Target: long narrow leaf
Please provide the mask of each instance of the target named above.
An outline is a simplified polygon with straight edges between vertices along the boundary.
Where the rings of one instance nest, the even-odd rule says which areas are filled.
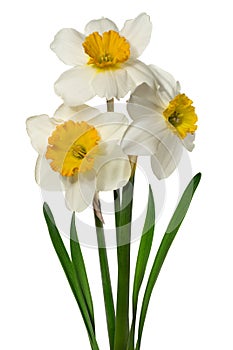
[[[77,281],[75,271],[73,265],[67,252],[58,230],[55,223],[52,213],[47,203],[44,203],[43,208],[44,215],[48,228],[51,240],[64,271],[73,293],[76,300],[80,309],[88,334],[92,349],[95,350],[99,350],[98,344],[97,344],[94,332],[85,301],[83,297],[82,291]]]
[[[126,349],[129,337],[129,299],[130,277],[130,248],[131,232],[132,214],[133,202],[134,180],[136,162],[133,166],[132,174],[130,180],[122,189],[122,200],[120,212],[115,214],[116,227],[117,243],[118,276],[117,289],[116,323],[114,350],[119,350]],[[115,202],[115,209],[119,206],[119,202]]]
[[[75,224],[75,213],[73,213],[71,222],[70,235],[70,246],[72,261],[75,269],[76,275],[84,297],[88,310],[89,315],[92,323],[93,330],[95,331],[94,313],[93,306],[92,298],[91,294],[87,275],[84,261],[82,253],[78,239],[78,237]]]
[[[148,281],[143,300],[142,305],[139,324],[137,345],[136,350],[140,349],[142,334],[146,316],[151,295],[155,284],[167,254],[172,243],[186,214],[191,202],[192,198],[201,178],[201,174],[199,173],[194,176],[185,190],[175,211],[171,219],[163,238],[155,258]]]
[[[103,225],[99,218],[95,215],[95,211],[94,214],[95,220],[98,245],[99,249],[98,247],[100,265],[102,282],[103,291],[105,307],[106,316],[108,332],[109,340],[110,350],[113,350],[114,346],[115,322],[115,312],[113,296],[112,291],[111,281],[108,262],[107,251],[105,245],[105,239],[104,234]]]
[[[151,249],[154,234],[155,218],[155,208],[153,194],[152,190],[150,185],[149,190],[147,210],[145,221],[143,229],[139,249],[137,259],[134,279],[133,292],[133,315],[130,333],[128,346],[128,350],[134,350],[134,339],[136,318],[138,302],[138,298],[141,286],[144,276],[149,256]]]

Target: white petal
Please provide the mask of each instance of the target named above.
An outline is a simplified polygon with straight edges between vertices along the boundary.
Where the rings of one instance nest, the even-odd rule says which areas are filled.
[[[150,22],[150,18],[147,14],[143,13],[132,20],[127,20],[123,28],[120,32],[120,35],[123,36],[129,41],[130,45],[130,57],[135,58],[139,57],[142,53],[148,44],[150,40],[152,28],[152,23]]]
[[[84,104],[79,106],[73,107],[68,106],[64,104],[62,104],[56,111],[54,115],[58,120],[67,121],[65,120],[84,121],[88,121],[93,118],[100,114],[100,111],[97,109]]]
[[[151,158],[151,163],[152,169],[154,173],[158,179],[162,179],[167,177],[171,175],[171,174],[176,168],[181,158],[183,150],[182,144],[177,136],[171,132],[167,132],[157,145],[157,149],[155,154]]]
[[[178,82],[167,72],[157,67],[151,65],[149,68],[151,72],[154,82],[152,87],[145,83],[140,85],[135,89],[130,98],[128,108],[129,113],[132,119],[140,118],[140,114],[147,115],[151,115],[151,111],[156,111],[161,114],[167,107],[169,103],[179,92],[180,87]],[[144,108],[139,108],[139,105],[146,107]]]
[[[92,170],[84,173],[80,173],[75,177],[68,178],[63,177],[63,183],[65,188],[66,194],[66,205],[71,211],[75,211],[80,212],[87,208],[92,202],[95,194],[96,185],[95,176],[95,172]]]
[[[128,182],[131,172],[131,167],[128,158],[122,151],[119,145],[114,142],[110,142],[102,144],[103,151],[101,156],[101,152],[96,157],[94,166],[97,174],[97,183],[96,185],[97,191],[106,191],[113,190],[119,188],[123,186]]]
[[[40,172],[41,167],[41,163],[43,156],[41,155],[39,155],[36,162],[35,171],[35,179],[37,184],[40,185],[40,176],[41,170]]]
[[[136,88],[132,94],[130,100],[131,102],[131,98],[136,97],[141,98],[141,105],[146,105],[144,106],[149,107],[156,104],[156,100],[155,95],[157,90],[156,90],[145,83],[143,83]],[[146,101],[147,102],[143,103],[145,99]],[[146,103],[150,103],[149,105]]]
[[[160,117],[166,107],[160,99],[159,96],[158,91],[143,83],[136,88],[132,94],[127,105],[127,109],[131,118],[134,120],[140,119],[142,116],[153,117],[156,113],[156,115],[160,114]]]
[[[91,67],[87,65],[83,66],[78,66],[63,73],[60,77],[55,83],[55,91],[64,101],[66,105],[72,106],[76,106],[84,103],[88,100],[95,96],[95,93],[92,87],[91,83],[95,74],[96,74],[95,70]]]
[[[48,139],[52,132],[56,127],[56,124],[53,119],[46,115],[37,115],[39,116],[34,116],[27,119],[26,124],[26,126],[27,132],[31,140],[32,145],[35,150],[40,154],[42,155],[45,151],[47,147],[48,143]]]
[[[131,78],[129,82],[129,80],[127,72],[124,68],[124,65],[122,68],[116,69],[111,70],[111,69],[106,70],[98,71],[93,80],[93,88],[96,93],[99,97],[103,98],[103,97],[109,100],[112,98],[116,98],[119,99],[123,97],[130,91],[132,85]]]
[[[109,100],[112,98],[116,98],[119,99],[124,97],[129,91],[133,91],[137,86],[146,81],[149,85],[153,86],[154,82],[154,78],[150,69],[146,65],[141,62],[137,60],[130,60],[125,63],[118,69],[97,70],[93,68],[96,72],[95,76],[93,77],[92,84],[95,94],[102,98],[105,98]]]
[[[110,30],[113,30],[118,32],[118,29],[115,23],[107,18],[100,18],[102,19],[94,20],[91,21],[86,25],[85,30],[85,34],[88,35],[94,32],[98,32],[101,34]]]
[[[99,133],[102,141],[113,141],[111,140],[119,141],[122,137],[128,125],[128,120],[125,115],[121,113],[111,112],[106,112],[108,113],[103,113],[96,117],[90,120],[90,124],[95,126]]]
[[[152,87],[145,83],[138,86],[133,92],[130,98],[127,108],[131,118],[135,120],[141,117],[141,115],[146,116],[150,116],[154,113],[158,113],[162,114],[167,107],[169,103],[179,92],[179,83],[168,73],[155,66],[149,66],[151,70],[152,74],[154,78],[154,86]]]
[[[124,64],[124,68],[127,72],[128,76],[127,82],[128,86],[130,84],[128,87],[130,91],[134,91],[136,87],[142,84],[143,83],[147,83],[150,87],[154,86],[154,78],[152,73],[149,67],[140,61],[138,60],[129,60]]]
[[[42,188],[49,191],[62,191],[62,184],[61,182],[59,173],[52,170],[49,164],[49,162],[45,157],[40,155],[37,160],[35,170],[35,178],[38,185]]]
[[[165,122],[162,117],[157,119],[153,118],[145,117],[132,123],[128,128],[122,139],[121,146],[124,152],[129,155],[151,155],[155,153],[157,149],[158,145],[160,141],[164,136],[167,132],[167,127]]]
[[[182,141],[183,144],[187,150],[191,152],[194,148],[195,147],[194,142],[195,138],[195,134],[191,134],[189,133]]]
[[[132,86],[134,85],[132,80],[126,69],[122,65],[122,69],[116,70],[114,72],[114,77],[116,82],[117,90],[116,98],[119,99],[125,97],[127,93],[133,89]]]
[[[171,74],[154,65],[149,65],[150,68],[153,73],[155,81],[156,81],[159,86],[161,92],[166,104],[176,96],[180,91],[180,85]]]
[[[51,44],[50,48],[55,52],[59,59],[65,63],[65,64],[73,66],[85,64],[88,60],[88,56],[85,53],[82,44],[85,40],[85,36],[77,31],[70,28],[66,28],[59,31],[56,35],[53,42]]]
[[[114,97],[118,97],[118,88],[117,83],[115,77],[115,71],[113,70],[106,70],[102,70],[97,72],[92,82],[93,88],[96,94],[97,95],[102,98],[107,98],[105,99],[109,100]]]

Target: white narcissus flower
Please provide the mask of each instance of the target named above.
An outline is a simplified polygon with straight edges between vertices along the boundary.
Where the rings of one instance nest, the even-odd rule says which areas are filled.
[[[183,146],[189,151],[193,151],[197,118],[192,102],[186,95],[180,93],[180,84],[168,73],[155,66],[149,66],[155,76],[156,86],[159,84],[158,88],[152,88],[145,84],[140,85],[133,93],[128,104],[128,111],[133,121],[127,130],[122,140],[122,149],[129,155],[151,155],[151,164],[154,174],[160,179],[168,177],[176,168],[182,156]]]
[[[133,91],[137,86],[144,82],[153,86],[153,78],[150,70],[147,66],[137,59],[142,53],[148,44],[151,36],[152,25],[147,14],[143,13],[134,19],[126,21],[123,28],[120,32],[115,23],[106,18],[90,21],[85,28],[85,34],[82,34],[75,30],[68,28],[60,30],[56,35],[50,47],[64,63],[74,67],[63,73],[55,84],[55,92],[62,97],[65,103],[70,106],[76,106],[86,102],[95,96],[104,97],[110,99],[114,97],[118,99],[124,97],[129,91]]]
[[[116,189],[126,184],[130,176],[131,170],[130,164],[128,158],[123,152],[119,145],[119,141],[126,129],[128,123],[127,119],[123,114],[110,112],[102,113],[96,109],[84,105],[77,108],[72,108],[62,105],[56,112],[54,118],[50,118],[46,115],[35,116],[27,119],[27,130],[30,137],[32,145],[39,155],[36,165],[35,175],[37,183],[43,188],[49,190],[65,190],[67,207],[73,211],[82,211],[92,203],[96,192]]]

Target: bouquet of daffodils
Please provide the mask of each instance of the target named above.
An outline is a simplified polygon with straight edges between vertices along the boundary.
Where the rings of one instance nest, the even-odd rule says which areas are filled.
[[[44,203],[44,215],[52,242],[80,310],[87,332],[92,350],[99,350],[98,339],[95,329],[95,316],[91,290],[81,249],[79,228],[75,224],[76,213],[92,208],[95,221],[95,231],[98,247],[103,293],[110,350],[140,350],[143,330],[152,291],[168,251],[185,216],[201,177],[200,173],[193,177],[181,197],[168,225],[157,252],[151,252],[155,222],[155,208],[152,184],[149,184],[148,199],[144,221],[140,234],[140,243],[135,267],[130,266],[130,247],[132,236],[134,180],[140,158],[149,157],[152,173],[158,180],[166,178],[175,170],[181,159],[183,150],[193,151],[197,117],[192,102],[185,94],[180,92],[181,86],[170,74],[154,65],[146,65],[138,59],[149,42],[152,28],[149,16],[143,13],[134,19],[126,21],[124,26],[120,31],[115,23],[107,18],[89,21],[84,30],[84,34],[72,29],[62,29],[56,34],[51,47],[60,60],[72,67],[61,75],[55,83],[55,92],[62,98],[63,103],[56,111],[53,117],[46,115],[33,116],[27,119],[27,131],[33,147],[38,153],[35,172],[36,181],[44,190],[64,192],[66,206],[72,214],[70,226],[70,252],[68,252],[55,219],[47,203]],[[103,191],[113,191],[113,196],[118,275],[117,298],[114,302],[107,252],[106,230],[99,193]],[[154,261],[142,295],[142,303],[138,302],[150,252],[154,257]],[[106,110],[95,108],[84,104],[96,96],[106,99]],[[133,270],[133,288],[130,296],[130,274]],[[128,93],[132,93],[127,102],[119,103]],[[131,302],[132,314],[128,313]]]

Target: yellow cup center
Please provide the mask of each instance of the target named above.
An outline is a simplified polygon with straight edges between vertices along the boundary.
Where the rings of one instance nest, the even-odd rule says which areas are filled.
[[[49,145],[47,146],[46,158],[51,160],[50,165],[53,170],[60,173],[63,176],[72,176],[80,172],[84,172],[93,168],[94,160],[94,150],[100,139],[98,132],[93,126],[88,124],[85,122],[75,122],[70,120],[62,124],[58,125],[48,140]]]
[[[120,36],[118,32],[112,30],[105,32],[101,35],[97,32],[95,32],[86,37],[85,41],[83,43],[84,51],[88,54],[90,58],[87,64],[92,64],[100,68],[104,68],[117,65],[115,64],[120,63],[127,61],[130,56],[130,45],[124,37]]]
[[[193,101],[188,98],[185,94],[179,94],[172,100],[171,100],[167,108],[164,110],[163,115],[164,117],[172,128],[174,132],[178,133],[178,134],[183,140],[187,135],[189,133],[193,134],[197,128],[197,125],[195,125],[198,119],[196,114],[195,109],[192,105]]]

